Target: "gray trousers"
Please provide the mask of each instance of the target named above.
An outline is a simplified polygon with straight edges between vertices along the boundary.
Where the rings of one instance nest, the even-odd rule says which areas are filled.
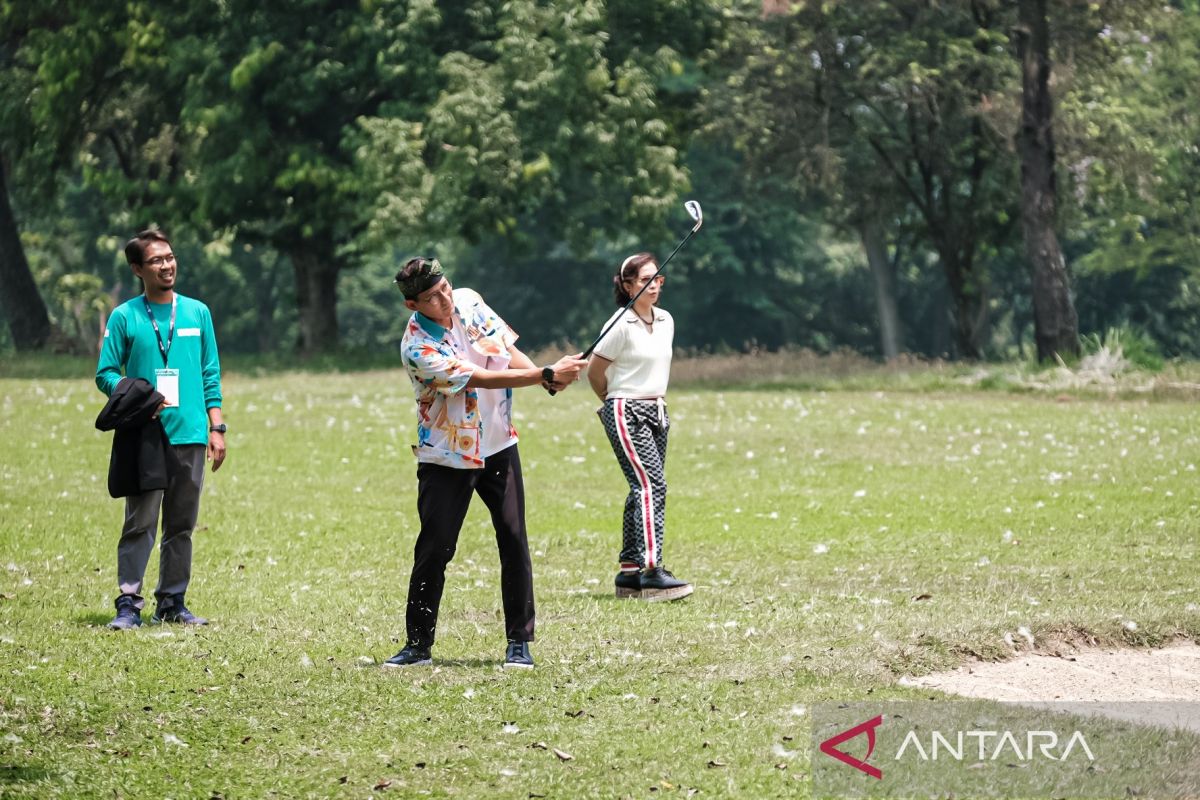
[[[190,580],[192,557],[192,533],[197,521],[206,460],[206,447],[202,445],[182,445],[173,447],[181,468],[169,477],[167,489],[152,491],[126,498],[125,520],[117,550],[119,594],[135,597],[135,606],[140,609],[145,605],[141,594],[144,575],[155,542],[161,508],[162,524],[159,579],[154,595],[160,602],[165,596],[185,594]]]

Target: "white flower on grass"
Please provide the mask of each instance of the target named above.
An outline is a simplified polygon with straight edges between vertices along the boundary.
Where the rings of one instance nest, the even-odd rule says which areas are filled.
[[[520,728],[516,724],[512,723],[506,723],[502,728],[502,732],[506,734],[515,734],[520,732]]]
[[[855,491],[853,496],[856,498],[861,498],[866,496],[867,492],[865,489],[860,489]]]
[[[503,768],[499,770],[499,774],[504,777],[512,777],[517,775],[517,772],[515,770],[508,768]]]
[[[462,696],[466,699],[472,699],[475,695],[475,690],[469,687],[464,691]]]
[[[806,707],[802,705],[793,705],[789,712],[791,716],[798,717],[802,717],[806,715],[807,711]]]
[[[754,459],[756,454],[752,451],[747,451],[745,454],[745,458],[748,459]]]
[[[302,667],[309,668],[313,666],[313,662],[310,656],[306,653],[302,653],[300,664]]]
[[[580,510],[586,509],[586,505],[579,501],[575,501],[573,508]]]
[[[165,743],[167,744],[185,748],[190,746],[186,743],[173,734],[169,733],[164,733],[163,738]]]
[[[783,747],[783,745],[779,743],[775,743],[772,749],[773,756],[780,757],[787,759],[792,759],[797,755],[797,751],[789,750]]]
[[[1012,530],[1005,530],[1003,534],[1002,539],[1006,544],[1012,541],[1014,535]]]
[[[819,555],[827,553],[829,550],[829,546],[823,543],[817,543],[812,549],[813,553]]]
[[[984,567],[990,565],[990,559],[986,556],[982,556],[976,563],[976,567]]]
[[[1130,620],[1125,622],[1123,626],[1125,630],[1132,632],[1138,630],[1138,624],[1134,621]]]
[[[1055,471],[1051,471],[1046,477],[1047,482],[1052,484],[1056,484],[1062,481],[1064,477],[1063,474]]]
[[[634,693],[626,693],[623,697],[623,699],[628,700],[635,700],[640,699],[638,695]]]

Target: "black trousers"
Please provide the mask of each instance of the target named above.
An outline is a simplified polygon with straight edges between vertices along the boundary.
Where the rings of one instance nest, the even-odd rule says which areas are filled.
[[[495,531],[501,566],[501,587],[507,640],[534,641],[535,617],[532,566],[528,548],[523,483],[518,449],[516,444],[487,458],[482,469],[460,469],[423,463],[418,466],[418,507],[421,529],[415,545],[414,564],[409,586],[406,621],[408,643],[429,647],[435,642],[437,616],[444,587],[446,566],[454,556],[459,535],[473,492],[478,494],[489,510]]]

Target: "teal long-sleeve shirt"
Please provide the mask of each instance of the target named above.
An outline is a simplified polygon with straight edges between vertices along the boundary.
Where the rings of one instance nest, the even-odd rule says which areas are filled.
[[[200,444],[207,445],[209,438],[207,409],[221,406],[222,398],[219,357],[210,312],[205,303],[177,294],[175,333],[170,347],[166,366],[179,372],[179,407],[164,408],[160,417],[169,440],[174,445]],[[140,295],[117,307],[109,318],[96,370],[96,384],[105,395],[110,395],[123,376],[140,377],[157,386],[155,371],[164,367],[158,339],[147,312],[144,296]],[[164,346],[169,336],[171,304],[151,304],[157,322]]]

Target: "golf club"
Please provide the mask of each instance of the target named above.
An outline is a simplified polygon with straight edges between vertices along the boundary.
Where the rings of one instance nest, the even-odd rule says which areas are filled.
[[[588,359],[597,346],[649,286],[682,247],[701,227],[703,223],[703,211],[698,201],[690,200],[685,202],[685,208],[690,217],[695,220],[695,224],[664,261],[660,265],[649,281],[645,283],[637,293],[632,296],[619,313],[608,324],[580,357],[584,359]],[[555,395],[557,390],[549,389],[549,395]]]

